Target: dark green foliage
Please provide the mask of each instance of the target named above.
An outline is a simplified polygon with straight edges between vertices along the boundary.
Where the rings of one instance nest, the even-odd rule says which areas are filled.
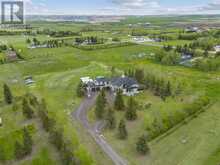
[[[15,156],[17,159],[21,159],[30,154],[31,154],[32,151],[33,141],[31,136],[30,133],[26,127],[24,127],[23,132],[23,142],[21,143],[17,141],[16,140],[15,147]]]
[[[24,154],[27,155],[31,153],[32,152],[32,148],[33,144],[32,138],[27,128],[24,128],[23,131],[23,146]]]
[[[71,165],[80,164],[79,160],[75,158],[73,150],[70,146],[71,146],[70,143],[66,143],[63,145],[62,152],[62,156],[63,164],[66,165]]]
[[[114,104],[114,108],[119,111],[126,109],[125,108],[124,100],[122,95],[122,91],[118,90],[120,91],[117,91],[117,92]]]
[[[198,60],[197,60],[194,66],[196,68],[203,71],[208,71],[206,72],[211,71],[216,71],[220,69],[220,58],[218,57],[213,59],[209,58]]]
[[[49,118],[49,113],[48,113],[45,100],[42,100],[42,102],[39,109],[39,115],[41,119],[43,126],[44,129],[48,132],[50,131],[54,128],[55,122],[53,119]]]
[[[105,111],[106,103],[107,103],[106,99],[105,92],[106,91],[102,90],[97,99],[96,102],[95,114],[97,119],[102,119],[104,115]]]
[[[22,103],[22,107],[24,116],[29,119],[32,119],[34,117],[34,113],[33,109],[29,103],[28,98],[24,97]]]
[[[149,148],[147,143],[146,136],[141,136],[138,140],[136,144],[136,148],[137,152],[144,155],[148,152],[149,152]]]
[[[57,149],[60,153],[63,163],[63,164],[67,165],[80,164],[79,160],[74,156],[74,150],[72,145],[70,141],[65,138],[63,132],[63,128],[61,127],[57,128],[57,124],[55,120],[49,116],[49,112],[48,114],[46,103],[44,99],[43,99],[39,107],[39,117],[40,117],[43,124],[43,128],[48,132],[49,132],[49,137],[50,141]]]
[[[135,72],[135,76],[136,80],[140,83],[143,83],[144,77],[144,70],[142,69],[136,69]]]
[[[116,121],[114,113],[115,112],[111,109],[109,109],[107,114],[106,117],[106,127],[109,129],[114,129],[116,126]]]
[[[85,96],[85,90],[84,86],[82,82],[80,82],[77,87],[77,88],[76,92],[78,97],[82,97]]]
[[[136,110],[137,108],[137,104],[133,97],[130,97],[128,101],[128,102],[126,110],[126,114],[125,115],[126,119],[132,121],[137,119],[137,114]]]
[[[6,160],[6,157],[5,152],[3,148],[4,147],[0,147],[0,164],[2,162],[3,164]]]
[[[160,51],[159,52],[155,54],[155,61],[165,65],[175,65],[179,64],[180,60],[180,54],[172,51],[173,52],[169,51],[171,52],[167,52],[163,50],[162,52],[162,50]]]
[[[126,127],[125,121],[122,119],[119,124],[118,129],[118,133],[119,139],[123,139],[122,140],[126,139],[128,135]]]
[[[88,37],[82,37],[78,38],[80,37],[75,38],[75,42],[77,45],[81,44],[85,42],[89,45],[103,44],[105,39],[104,38],[100,38],[92,36]]]
[[[30,44],[31,42],[32,41],[28,38],[26,41],[27,44]]]
[[[50,140],[53,145],[55,145],[56,149],[57,148],[60,152],[62,148],[64,143],[63,134],[63,130],[61,129],[54,129],[50,131]]]
[[[150,73],[147,73],[145,77],[145,80],[144,81],[147,89],[149,89],[157,96],[159,96],[164,100],[168,97],[172,95],[173,94],[180,94],[180,90],[181,91],[179,84],[178,87],[178,92],[177,92],[172,89],[171,82],[169,81],[165,81],[164,78],[157,78],[154,74]]]
[[[185,111],[189,116],[194,114],[196,113],[206,106],[210,103],[210,99],[208,97],[202,96],[204,97],[200,97],[193,102],[194,103],[188,104],[186,105],[184,111],[185,109]]]
[[[178,39],[181,40],[195,40],[199,38],[200,36],[201,38],[201,35],[197,33],[182,33],[184,34],[179,34]]]
[[[25,156],[24,155],[23,151],[24,153],[23,149],[23,145],[17,141],[15,143],[15,148],[14,146],[15,150],[15,155],[16,159],[21,159]]]
[[[13,100],[13,97],[10,89],[8,85],[6,84],[4,84],[3,87],[3,89],[5,101],[7,104],[12,104]]]
[[[204,108],[210,104],[210,101],[208,97],[202,96],[195,100],[191,103],[186,104],[183,110],[186,112],[184,113],[178,113],[165,115],[161,116],[159,115],[155,116],[153,121],[151,124],[147,125],[147,127],[146,129],[148,133],[148,140],[151,140],[155,138],[164,133],[178,124],[183,121],[188,117],[190,116],[194,116],[196,117],[198,113],[201,113],[204,109]]]

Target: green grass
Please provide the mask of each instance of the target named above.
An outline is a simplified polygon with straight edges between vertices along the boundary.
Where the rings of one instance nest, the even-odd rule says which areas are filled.
[[[184,93],[176,99],[170,98],[165,102],[148,91],[135,97],[141,105],[150,102],[152,103],[152,107],[148,109],[143,108],[138,111],[138,120],[134,122],[128,122],[129,135],[128,140],[124,141],[117,140],[116,135],[116,131],[106,131],[104,134],[107,140],[112,144],[114,148],[133,164],[137,164],[172,165],[176,164],[185,165],[195,165],[206,164],[215,165],[218,161],[220,143],[218,139],[220,130],[218,118],[220,114],[218,110],[219,105],[220,91],[219,72],[206,73],[191,69],[178,66],[164,66],[157,64],[145,59],[134,59],[133,57],[140,53],[150,54],[158,51],[158,47],[153,47],[141,45],[90,51],[85,51],[74,48],[68,47],[49,49],[38,49],[28,50],[25,41],[28,36],[2,36],[0,40],[7,43],[12,43],[17,49],[21,49],[21,53],[26,59],[20,62],[0,65],[0,87],[5,82],[9,84],[14,95],[20,96],[28,92],[32,92],[40,98],[45,97],[50,112],[59,124],[64,127],[64,133],[76,147],[76,154],[81,160],[85,160],[84,164],[88,163],[91,159],[89,152],[96,161],[96,164],[104,164],[111,165],[111,162],[90,137],[76,121],[72,122],[70,113],[75,110],[82,100],[76,97],[75,90],[80,77],[87,76],[95,77],[99,75],[110,75],[110,67],[113,66],[120,70],[124,70],[136,67],[144,68],[146,72],[151,72],[158,76],[164,77],[175,82],[182,82]],[[180,100],[182,99],[186,103],[198,96],[204,94],[218,102],[195,119],[181,127],[171,134],[163,138],[158,142],[154,141],[150,143],[151,151],[149,155],[145,156],[138,155],[135,150],[135,144],[138,137],[145,133],[146,125],[153,115],[165,115],[181,111],[183,104]],[[0,130],[0,135],[7,139],[12,139],[10,133],[8,138],[6,133],[21,127],[24,120],[21,114],[14,112],[8,107],[0,108],[0,114],[5,124]],[[56,161],[52,147],[47,142],[39,147],[32,159],[23,164],[52,164]],[[82,24],[77,24],[61,23],[55,27],[53,23],[46,23],[41,27],[46,28],[50,27],[57,30],[64,29],[70,29],[77,31],[88,25]],[[32,75],[36,83],[28,87],[24,85],[23,77],[27,75]],[[97,35],[103,37],[111,37],[112,33],[102,32],[87,32],[82,35]],[[177,41],[175,40],[164,43],[174,45],[187,43],[184,41]],[[124,117],[124,113],[116,113],[117,117],[117,121]],[[9,145],[8,154],[11,160],[12,147],[14,146]],[[41,40],[47,40],[48,36],[35,36]],[[94,121],[94,116],[92,111],[89,115],[91,121]],[[122,29],[119,24],[111,29]],[[0,93],[0,100],[3,102],[2,90]],[[37,139],[37,143],[41,144],[42,138]],[[127,38],[127,34],[122,34],[121,38]],[[149,31],[153,34],[161,30]],[[35,23],[35,27],[41,25],[41,23]],[[177,29],[169,29],[173,32],[177,32]],[[156,24],[161,20],[154,20]],[[181,143],[186,139],[187,143]],[[167,21],[165,17],[164,23]],[[40,134],[39,130],[36,134]]]
[[[51,158],[51,154],[49,150],[47,149],[49,148],[44,147],[46,148],[42,148],[38,154],[37,152],[37,155],[32,159],[34,160],[26,161],[20,165],[56,165],[59,163],[57,162],[52,159]]]

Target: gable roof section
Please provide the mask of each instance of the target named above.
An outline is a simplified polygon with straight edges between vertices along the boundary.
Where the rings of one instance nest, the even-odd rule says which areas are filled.
[[[113,78],[111,82],[112,85],[115,86],[121,87],[122,86],[126,88],[130,88],[135,85],[138,85],[138,83],[135,79],[128,77],[121,77],[117,78]]]

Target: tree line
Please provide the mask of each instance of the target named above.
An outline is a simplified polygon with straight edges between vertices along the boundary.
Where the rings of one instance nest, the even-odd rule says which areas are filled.
[[[150,120],[146,125],[147,137],[148,141],[150,141],[165,133],[169,130],[176,126],[178,124],[184,121],[189,117],[197,117],[198,113],[205,111],[206,105],[207,107],[210,103],[210,99],[209,98],[205,96],[201,96],[193,101],[192,103],[186,104],[185,105],[183,108],[182,112],[178,112],[165,115],[161,115],[159,114],[156,116],[152,116],[151,114],[151,118],[153,119],[150,123]]]
[[[104,44],[105,40],[104,38],[100,38],[96,36],[89,36],[87,37],[79,37],[75,38],[75,44],[78,45],[79,45],[86,42],[87,45],[93,45],[100,44]]]

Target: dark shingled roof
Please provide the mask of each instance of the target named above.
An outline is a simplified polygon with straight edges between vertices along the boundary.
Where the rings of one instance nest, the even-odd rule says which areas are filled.
[[[138,83],[134,78],[126,77],[117,77],[119,78],[114,78],[111,80],[111,84],[114,86],[119,86],[117,87],[123,86],[125,88],[130,88],[134,85],[138,85]]]

